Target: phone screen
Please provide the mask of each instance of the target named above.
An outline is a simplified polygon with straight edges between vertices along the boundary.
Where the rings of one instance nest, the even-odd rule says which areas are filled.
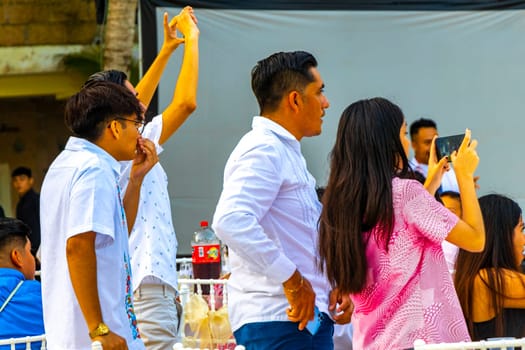
[[[315,335],[317,332],[321,324],[321,321],[320,312],[317,306],[315,306],[314,311],[314,319],[308,322],[306,326],[306,329],[311,333],[309,334]]]
[[[459,135],[454,135],[443,137],[438,137],[435,142],[437,156],[438,160],[445,156],[446,156],[449,162],[451,161],[450,155],[454,152],[458,150],[466,134],[457,134]]]

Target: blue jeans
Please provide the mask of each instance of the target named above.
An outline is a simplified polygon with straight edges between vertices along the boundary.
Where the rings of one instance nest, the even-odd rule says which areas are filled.
[[[319,328],[315,335],[311,335],[309,331],[305,329],[302,331],[298,331],[298,323],[294,323],[286,321],[254,322],[246,324],[234,332],[234,336],[237,344],[245,346],[246,350],[276,350],[280,349],[287,350],[304,350],[308,349],[315,350],[333,350],[334,347],[333,342],[333,321],[324,313],[322,313],[322,320]]]

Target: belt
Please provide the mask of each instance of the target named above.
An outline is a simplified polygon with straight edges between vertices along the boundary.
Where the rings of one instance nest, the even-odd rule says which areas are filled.
[[[174,288],[167,284],[140,284],[140,286],[135,290],[134,295],[139,296],[151,294],[161,294],[164,296],[169,296],[174,298],[177,296],[177,292]]]

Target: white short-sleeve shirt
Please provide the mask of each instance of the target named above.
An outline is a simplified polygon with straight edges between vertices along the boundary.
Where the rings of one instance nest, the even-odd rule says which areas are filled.
[[[120,167],[117,161],[102,149],[87,140],[71,137],[68,141],[65,148],[53,162],[46,175],[42,186],[40,207],[41,213],[42,241],[41,247],[42,263],[42,284],[44,319],[48,348],[58,350],[91,350],[91,340],[88,335],[89,331],[75,295],[69,275],[66,253],[66,243],[69,238],[79,234],[91,231],[96,232],[95,247],[97,262],[97,278],[99,298],[102,311],[103,320],[113,332],[125,338],[129,349],[144,349],[143,343],[139,336],[132,301],[131,269],[129,260],[127,226],[118,181]]]
[[[173,288],[177,289],[176,257],[178,244],[173,225],[168,186],[168,177],[161,164],[157,163],[146,175],[141,186],[139,204],[136,219],[129,240],[129,245],[133,274],[133,286],[135,291],[146,277],[149,283],[160,282],[168,284]],[[142,136],[151,140],[155,145],[159,155],[163,150],[159,143],[162,130],[162,115],[158,115],[146,126]],[[124,191],[127,188],[132,161],[121,162],[121,173],[120,184]]]

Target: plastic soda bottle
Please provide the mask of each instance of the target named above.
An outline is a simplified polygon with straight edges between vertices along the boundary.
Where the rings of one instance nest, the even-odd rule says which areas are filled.
[[[221,269],[221,245],[218,238],[210,227],[207,221],[201,221],[199,230],[195,232],[192,242],[192,255],[193,277],[196,279],[217,279],[220,277]],[[209,285],[203,285],[202,290],[204,294],[209,294]]]

